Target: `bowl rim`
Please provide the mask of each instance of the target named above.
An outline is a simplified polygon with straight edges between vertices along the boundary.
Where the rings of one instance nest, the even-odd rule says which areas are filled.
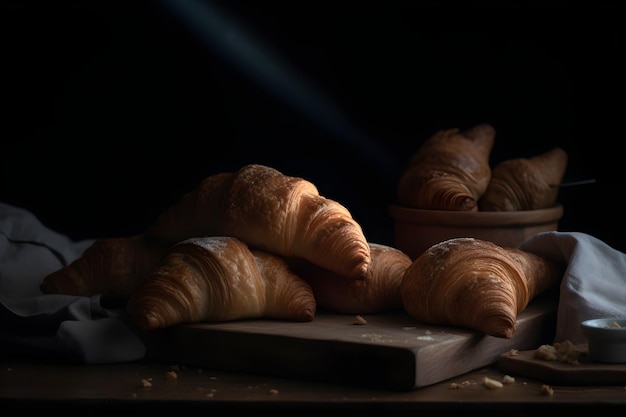
[[[515,211],[478,211],[474,212],[460,211],[432,210],[418,209],[400,206],[395,204],[390,204],[388,208],[391,216],[396,222],[401,223],[421,224],[430,226],[437,225],[466,227],[479,226],[526,226],[536,224],[543,224],[557,222],[562,218],[564,210],[562,204],[557,204],[550,208],[533,210]]]
[[[626,317],[608,317],[606,318],[600,318],[583,320],[580,324],[583,329],[589,329],[614,332],[626,332]],[[621,327],[608,327],[605,325],[612,322],[618,322]]]

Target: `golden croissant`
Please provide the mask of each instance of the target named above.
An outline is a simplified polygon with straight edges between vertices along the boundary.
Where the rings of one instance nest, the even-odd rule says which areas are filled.
[[[416,320],[421,322],[470,328],[495,337],[511,338],[515,332],[518,314],[524,310],[532,299],[558,284],[562,276],[562,265],[541,256],[513,248],[502,247],[491,242],[473,238],[453,238],[433,245],[413,261],[405,273],[401,286],[401,296],[405,311]]]
[[[288,176],[271,167],[251,163],[232,173],[221,173],[208,177],[193,191],[184,195],[180,200],[160,215],[156,222],[146,231],[147,235],[172,243],[198,236],[235,236],[252,247],[287,257],[301,257],[346,277],[357,278],[365,277],[371,261],[368,244],[361,227],[353,218],[347,208],[335,201],[321,196],[314,184],[301,178]]]
[[[245,243],[234,237],[213,236],[187,239],[172,246],[164,256],[161,264],[148,275],[142,284],[132,295],[127,304],[127,312],[132,323],[142,330],[148,330],[167,327],[178,324],[206,321],[217,322],[258,318],[271,318],[295,321],[312,321],[316,312],[316,303],[312,289],[304,280],[293,273],[284,259],[280,256],[249,248]]]
[[[346,279],[331,271],[324,269],[306,261],[291,266],[294,272],[310,284],[312,288],[319,308],[343,314],[372,314],[392,310],[402,310],[402,303],[400,295],[400,285],[405,271],[412,262],[409,256],[398,249],[385,245],[369,242],[372,261],[368,275],[365,280]]]
[[[553,207],[557,200],[560,183],[566,171],[568,156],[564,150],[558,147],[530,158],[519,158],[506,160],[493,167],[491,180],[489,185],[479,201],[479,210],[484,211],[511,211],[543,209]]]
[[[487,123],[477,125],[464,131],[455,128],[438,131],[424,143],[412,157],[399,180],[397,190],[398,203],[402,206],[419,209],[459,211],[477,211],[479,199],[488,186],[491,176],[489,159],[495,138],[495,129]]]
[[[148,272],[158,265],[162,256],[169,246],[140,235],[134,235],[127,237],[104,238],[97,240],[78,258],[68,265],[50,274],[44,278],[40,286],[41,291],[46,294],[63,294],[81,296],[90,296],[100,294],[105,294],[124,298],[128,298],[144,279]]]

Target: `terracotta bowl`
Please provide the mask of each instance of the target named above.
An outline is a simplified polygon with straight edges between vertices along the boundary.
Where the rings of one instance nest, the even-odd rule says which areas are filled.
[[[471,237],[491,241],[501,246],[510,247],[516,247],[531,236],[541,232],[558,230],[558,222],[563,216],[563,207],[558,204],[553,207],[546,209],[509,212],[499,211],[469,212],[413,209],[394,205],[389,205],[389,211],[394,223],[394,245],[414,259],[434,244],[454,237]]]

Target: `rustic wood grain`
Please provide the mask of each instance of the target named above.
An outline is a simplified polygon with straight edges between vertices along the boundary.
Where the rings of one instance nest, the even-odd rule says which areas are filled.
[[[507,353],[502,354],[498,360],[498,366],[501,371],[514,375],[519,375],[534,378],[545,382],[549,384],[564,385],[621,385],[626,384],[626,364],[609,364],[594,362],[586,355],[586,345],[579,345],[581,353],[576,364],[554,361],[548,361],[534,358],[535,349],[521,351],[514,355]]]
[[[498,338],[462,328],[429,325],[417,322],[403,312],[364,316],[367,321],[363,326],[354,324],[354,316],[319,312],[313,322],[299,323],[270,320],[253,320],[222,323],[204,323],[180,325],[144,334],[149,359],[230,371],[237,371],[359,386],[379,387],[388,389],[409,390],[433,384],[496,362],[501,354],[512,349],[530,349],[550,341],[554,333],[556,306],[553,300],[535,300],[518,317],[516,334],[510,339]]]

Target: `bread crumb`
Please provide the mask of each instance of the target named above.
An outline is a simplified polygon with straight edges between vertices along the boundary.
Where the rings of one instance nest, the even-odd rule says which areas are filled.
[[[500,382],[494,379],[488,377],[484,377],[483,380],[483,385],[488,388],[491,389],[496,389],[503,388],[503,384]]]
[[[538,347],[535,351],[533,357],[536,359],[551,361],[556,361],[556,350],[553,345],[546,344]]]
[[[145,388],[150,388],[152,387],[152,383],[147,379],[141,379],[140,383],[140,387]]]
[[[552,396],[554,393],[553,389],[551,386],[544,384],[541,386],[540,393],[541,395]]]
[[[358,325],[363,325],[367,324],[367,322],[365,318],[360,315],[356,315],[354,319],[354,320],[353,324]]]
[[[519,350],[517,349],[510,349],[508,353],[510,357],[511,356],[517,356],[519,354]]]
[[[169,371],[167,372],[166,372],[165,376],[168,381],[172,381],[177,380],[178,375],[177,374],[175,371]]]
[[[453,389],[462,389],[464,388],[463,384],[461,384],[453,382],[453,383],[450,384],[450,388]]]
[[[537,359],[549,361],[557,361],[575,365],[579,363],[578,358],[580,352],[578,352],[572,342],[566,339],[565,341],[551,345],[547,344],[539,346],[534,353],[534,358]]]
[[[502,379],[502,383],[505,384],[511,384],[515,383],[515,378],[511,376],[507,375],[505,375]]]
[[[268,391],[268,394],[272,395],[276,395],[279,394],[279,390],[274,388],[273,388]]]

